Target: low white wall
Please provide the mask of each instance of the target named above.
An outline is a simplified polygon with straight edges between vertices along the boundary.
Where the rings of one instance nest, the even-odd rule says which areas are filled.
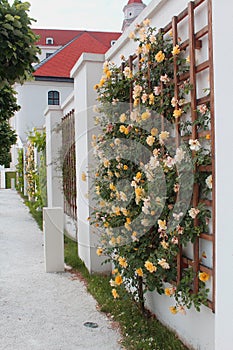
[[[9,168],[0,167],[0,187],[1,189],[5,189],[6,187],[6,173],[8,172],[12,172],[16,170]],[[15,189],[15,181],[11,181],[11,188],[14,189]]]
[[[201,308],[201,312],[198,312],[193,308],[187,311],[186,315],[180,314],[172,315],[168,307],[175,305],[175,301],[167,296],[149,292],[146,297],[146,304],[149,309],[152,310],[158,319],[172,330],[176,332],[178,336],[186,345],[191,347],[196,350],[218,350],[214,345],[215,336],[214,329],[214,320],[215,318],[213,312],[208,308],[204,306]]]
[[[0,171],[0,179],[1,183],[0,181],[0,187],[1,189],[5,189],[6,186],[5,181],[5,171],[6,170],[2,169]]]

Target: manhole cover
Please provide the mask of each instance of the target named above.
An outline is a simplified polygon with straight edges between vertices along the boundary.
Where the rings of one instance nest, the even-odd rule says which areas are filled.
[[[92,328],[98,328],[98,324],[93,322],[85,322],[84,325],[85,327]]]

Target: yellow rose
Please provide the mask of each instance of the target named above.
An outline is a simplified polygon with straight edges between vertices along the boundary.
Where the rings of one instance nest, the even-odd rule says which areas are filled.
[[[129,224],[131,224],[131,220],[128,216],[126,219],[126,222]]]
[[[181,52],[180,51],[179,45],[175,45],[177,46],[174,46],[172,51],[172,55],[177,55]]]
[[[124,125],[120,125],[119,130],[121,133],[124,133],[126,128],[125,127]]]
[[[99,256],[101,256],[103,252],[103,249],[102,248],[98,248],[96,251],[96,254]]]
[[[120,122],[123,123],[125,122],[127,118],[125,114],[126,113],[124,113],[120,115]]]
[[[152,128],[151,131],[151,135],[154,136],[158,135],[158,129],[156,128]]]
[[[149,135],[146,140],[147,144],[150,146],[152,146],[155,140],[155,139],[156,138],[151,135]]]
[[[151,115],[149,111],[145,111],[147,112],[142,113],[141,118],[143,121],[148,119],[148,117],[149,119]]]
[[[204,272],[200,272],[199,275],[199,279],[203,282],[204,282],[208,281],[210,277],[209,274],[208,274]]]
[[[119,257],[118,260],[119,264],[123,267],[125,268],[129,265],[128,264],[125,258],[121,257]]]
[[[156,54],[155,58],[158,63],[162,62],[163,60],[164,62],[165,56],[165,55],[161,50]]]
[[[114,299],[119,298],[119,294],[117,292],[115,288],[113,289],[112,290],[112,294],[114,298]]]
[[[183,113],[182,109],[175,109],[173,113],[173,115],[175,118],[179,118],[182,114]]]
[[[109,79],[110,78],[112,74],[110,70],[107,70],[105,73],[107,78]]]
[[[164,290],[165,296],[166,294],[169,298],[173,293],[174,295],[175,289],[174,287],[169,287],[171,288],[165,288]]]
[[[153,105],[155,100],[155,97],[152,92],[149,96],[149,104],[152,105]]]
[[[142,176],[141,172],[137,172],[136,177],[137,180],[140,180]]]
[[[167,228],[166,224],[166,220],[160,220],[159,218],[158,222],[159,228],[163,230],[166,230]]]
[[[115,281],[116,285],[121,285],[123,282],[122,276],[121,275],[117,275],[115,278]]]
[[[112,183],[111,182],[109,186],[110,190],[115,191],[116,191],[116,186]]]
[[[169,309],[172,314],[177,314],[177,310],[175,306],[170,306]]]
[[[136,274],[141,277],[143,277],[143,272],[142,268],[138,268],[137,270],[136,268]]]
[[[102,87],[104,84],[106,80],[104,77],[102,77],[99,83],[99,87]]]
[[[145,266],[148,271],[152,273],[156,271],[157,269],[157,267],[153,265],[153,263],[149,261],[146,261],[144,266]]]
[[[135,193],[136,197],[141,197],[144,192],[143,188],[139,187],[135,188]]]

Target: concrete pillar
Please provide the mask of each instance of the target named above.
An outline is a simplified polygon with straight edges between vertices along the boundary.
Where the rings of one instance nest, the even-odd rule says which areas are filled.
[[[11,178],[11,189],[15,190],[15,179],[13,178]]]
[[[79,256],[83,261],[90,272],[103,272],[111,270],[111,266],[107,264],[100,265],[103,259],[96,255],[97,237],[93,233],[93,228],[89,223],[88,218],[91,214],[93,208],[91,194],[91,176],[87,177],[86,181],[82,181],[82,171],[87,173],[93,169],[93,158],[91,152],[92,148],[91,144],[94,125],[93,110],[93,106],[97,104],[96,100],[97,96],[92,86],[98,83],[102,75],[103,65],[106,56],[100,54],[96,54],[84,53],[80,58],[74,67],[71,72],[71,77],[74,78],[74,84],[75,92],[74,96],[75,112],[75,129],[76,151],[76,165],[77,187],[77,203],[78,237],[78,248]]]
[[[47,176],[47,202],[49,208],[56,207],[63,207],[62,177],[62,173],[61,169],[62,165],[61,163],[62,135],[61,131],[58,127],[61,122],[62,112],[60,106],[49,106],[45,113],[46,137],[46,154]]]
[[[43,220],[44,242],[45,269],[46,272],[60,272],[64,271],[64,233],[63,212],[63,208],[43,208]]]

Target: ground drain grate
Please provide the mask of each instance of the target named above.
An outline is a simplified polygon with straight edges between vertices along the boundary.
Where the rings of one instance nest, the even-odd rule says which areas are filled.
[[[84,325],[85,327],[92,328],[98,328],[98,324],[93,322],[85,322]]]

